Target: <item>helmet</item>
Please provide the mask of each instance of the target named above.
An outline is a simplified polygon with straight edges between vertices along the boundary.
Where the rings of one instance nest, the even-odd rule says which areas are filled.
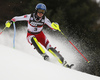
[[[47,11],[46,10],[46,5],[42,3],[38,3],[36,6],[35,10],[40,9]]]
[[[37,12],[38,9],[45,10],[46,13],[46,5],[42,3],[38,3],[35,8],[36,12]]]

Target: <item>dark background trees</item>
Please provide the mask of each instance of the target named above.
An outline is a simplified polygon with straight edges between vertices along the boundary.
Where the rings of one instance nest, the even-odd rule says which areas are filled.
[[[1,0],[0,3],[0,24],[4,24],[6,20],[8,20],[15,16],[18,16],[31,13],[35,11],[35,8],[36,4],[40,2],[46,4],[47,8],[47,12],[46,15],[51,21],[55,21],[59,23],[61,29],[66,35],[67,33],[73,37],[74,37],[75,34],[78,38],[78,39],[83,41],[86,45],[87,46],[94,52],[94,54],[90,53],[87,54],[95,55],[96,56],[95,60],[96,62],[95,64],[98,69],[98,71],[96,73],[88,72],[89,73],[100,76],[100,58],[99,60],[100,54],[100,24],[97,24],[97,22],[100,18],[100,9],[98,5],[95,1],[89,0],[29,0]],[[91,69],[92,70],[96,70],[93,68],[94,64]]]

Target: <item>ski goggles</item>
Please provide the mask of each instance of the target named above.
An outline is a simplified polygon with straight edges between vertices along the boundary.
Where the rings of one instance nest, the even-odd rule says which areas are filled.
[[[40,13],[44,14],[45,12],[45,10],[38,9],[37,12]]]

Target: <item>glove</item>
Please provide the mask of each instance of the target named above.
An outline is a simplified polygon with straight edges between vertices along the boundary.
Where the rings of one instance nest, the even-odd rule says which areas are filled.
[[[9,20],[7,20],[5,24],[5,26],[9,28],[11,26],[12,22]]]
[[[61,31],[59,28],[59,24],[56,22],[52,22],[51,27],[52,25],[52,28],[56,30]]]

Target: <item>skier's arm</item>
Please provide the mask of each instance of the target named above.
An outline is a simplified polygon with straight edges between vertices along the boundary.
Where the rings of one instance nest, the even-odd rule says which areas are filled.
[[[16,16],[11,19],[11,21],[15,22],[18,21],[26,21],[30,19],[31,14],[27,14],[27,15],[20,16]]]
[[[11,26],[12,22],[21,21],[28,21],[30,18],[31,14],[26,14],[28,15],[18,16],[14,17],[10,20],[8,20],[6,21],[5,26],[9,28]]]
[[[45,19],[45,24],[50,28],[55,31],[55,29],[50,25],[52,24],[48,18],[46,16]]]
[[[55,22],[53,22],[51,23],[49,19],[45,17],[45,24],[49,26],[52,30],[56,31],[56,30],[60,31],[59,26],[59,24]]]

